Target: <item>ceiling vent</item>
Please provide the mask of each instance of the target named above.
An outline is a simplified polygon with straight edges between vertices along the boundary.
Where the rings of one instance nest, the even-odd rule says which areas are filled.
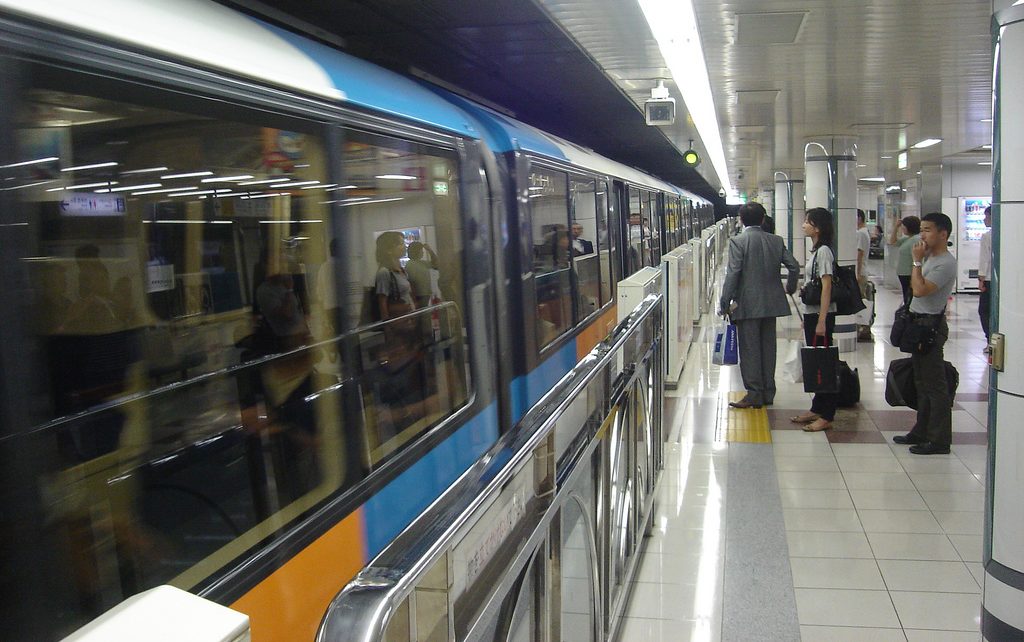
[[[775,89],[769,90],[740,90],[736,91],[736,105],[767,104],[773,104],[778,96],[779,90]]]
[[[792,44],[796,42],[806,15],[806,11],[788,12],[736,13],[736,44],[743,46],[752,46],[774,44]]]

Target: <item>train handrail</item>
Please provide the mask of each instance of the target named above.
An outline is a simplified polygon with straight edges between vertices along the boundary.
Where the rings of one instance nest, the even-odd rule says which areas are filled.
[[[451,546],[455,540],[489,504],[555,428],[558,420],[576,399],[601,372],[653,314],[660,314],[664,294],[650,294],[600,343],[531,408],[513,430],[504,435],[461,477],[408,527],[403,531],[333,599],[324,616],[316,637],[317,642],[377,642],[383,639],[392,615],[396,613],[405,599]]]

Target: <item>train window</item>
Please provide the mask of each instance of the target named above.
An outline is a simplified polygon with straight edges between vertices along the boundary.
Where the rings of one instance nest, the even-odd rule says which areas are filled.
[[[324,286],[326,292],[345,291],[355,298],[340,306],[346,328],[361,327],[351,338],[365,411],[366,458],[372,467],[466,403],[469,390],[462,313],[464,308],[461,265],[462,245],[456,158],[453,153],[388,137],[352,132],[346,134],[341,173],[346,185],[324,192],[344,208],[345,226],[352,238],[330,241],[345,250],[343,272],[353,285],[343,288]],[[333,284],[337,269],[325,263],[324,279]],[[325,336],[336,334],[328,329]]]
[[[644,266],[643,219],[646,214],[647,203],[641,198],[642,192],[635,188],[629,187],[629,202],[627,262],[628,277]]]
[[[649,192],[649,199],[648,216],[644,222],[644,231],[648,249],[646,265],[653,266],[659,266],[661,258],[661,244],[662,214],[659,205],[659,195],[654,192]]]
[[[600,268],[601,298],[602,304],[611,301],[615,293],[616,280],[614,270],[618,260],[618,254],[616,244],[616,238],[609,223],[609,207],[608,186],[607,182],[599,181],[596,196],[596,209],[598,229],[597,240],[597,249],[599,254]]]
[[[533,241],[533,269],[535,277],[537,316],[536,327],[539,347],[546,346],[568,329],[573,324],[572,285],[570,275],[570,262],[571,234],[568,228],[567,181],[565,174],[535,167],[531,170],[528,188],[531,206]]]
[[[42,453],[39,495],[47,498],[45,523],[54,525],[56,582],[69,597],[56,619],[72,629],[133,593],[165,582],[190,589],[340,491],[359,482],[393,454],[466,403],[470,392],[465,351],[457,158],[451,151],[347,131],[339,168],[331,166],[324,126],[36,65],[17,105],[17,161],[3,167],[5,181],[20,204],[15,232],[23,241],[29,295],[21,298],[33,316],[30,353],[39,358],[24,371],[39,373],[29,452]]]
[[[579,317],[583,319],[601,307],[601,282],[597,218],[595,181],[573,177],[570,181],[571,211],[571,245],[570,250],[573,268],[577,278],[578,305]]]

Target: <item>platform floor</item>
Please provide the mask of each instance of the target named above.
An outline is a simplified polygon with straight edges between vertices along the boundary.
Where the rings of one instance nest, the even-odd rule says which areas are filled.
[[[857,351],[840,357],[859,370],[863,401],[854,408],[840,411],[832,431],[806,434],[788,418],[809,408],[810,396],[783,378],[780,365],[775,405],[761,410],[729,410],[730,393],[743,390],[738,367],[719,367],[709,363],[713,320],[706,319],[678,388],[667,393],[665,417],[671,428],[665,471],[659,484],[654,535],[648,540],[619,636],[621,641],[770,640],[906,642],[979,640],[987,431],[987,366],[975,295],[956,295],[949,310],[950,337],[944,356],[960,370],[960,381],[953,413],[954,441],[951,455],[917,456],[890,441],[911,428],[914,411],[889,407],[884,400],[884,379],[889,360],[905,356],[887,344],[887,335],[900,294],[878,278],[877,310],[873,343],[858,343]],[[800,339],[799,320],[794,316],[780,320],[780,358],[791,340]],[[768,444],[742,437],[764,423],[771,429]],[[881,261],[872,261],[871,269],[881,275]]]

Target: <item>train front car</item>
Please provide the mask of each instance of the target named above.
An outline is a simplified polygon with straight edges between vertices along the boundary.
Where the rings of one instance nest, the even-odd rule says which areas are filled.
[[[659,266],[662,254],[684,244],[690,235],[690,205],[699,199],[662,181],[507,116],[456,97],[450,97],[478,120],[487,146],[496,154],[507,209],[504,221],[506,289],[501,298],[510,302],[500,330],[509,337],[503,343],[515,346],[508,364],[502,362],[503,393],[508,400],[506,421],[514,423],[607,334],[617,321],[616,283],[645,266]]]
[[[58,639],[137,592],[168,583],[248,613],[254,640],[311,639],[330,600],[360,568],[461,474],[498,436],[491,260],[492,231],[482,145],[467,115],[416,83],[203,0],[0,2],[1,214],[0,453],[5,635],[11,639]]]

